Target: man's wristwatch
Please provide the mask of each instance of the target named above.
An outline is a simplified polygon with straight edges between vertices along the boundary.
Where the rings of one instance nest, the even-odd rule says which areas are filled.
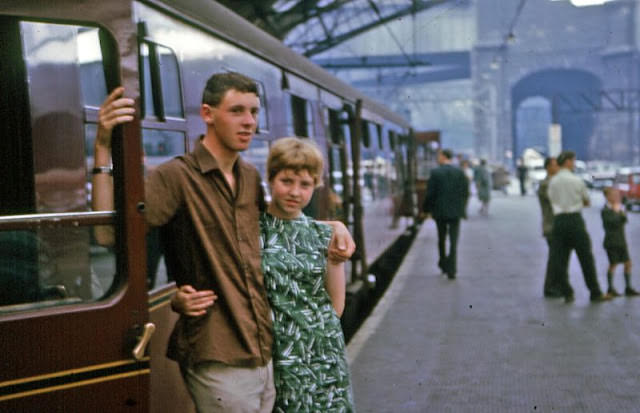
[[[112,175],[113,173],[113,171],[111,167],[109,166],[97,166],[92,169],[92,174],[107,174]]]

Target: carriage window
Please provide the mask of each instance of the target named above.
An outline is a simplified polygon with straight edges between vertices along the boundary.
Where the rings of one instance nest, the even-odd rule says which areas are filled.
[[[81,89],[83,97],[83,102],[85,106],[99,107],[107,95],[107,89],[104,74],[104,65],[100,48],[95,46],[99,46],[99,30],[94,28],[79,28],[78,33],[79,54],[78,56],[79,62]]]
[[[377,124],[372,122],[368,122],[369,128],[369,132],[370,140],[373,145],[377,145],[378,149],[382,149],[384,148],[382,140],[381,127],[381,126]]]
[[[313,130],[313,115],[311,106],[307,100],[294,95],[290,95],[290,103],[287,109],[287,134],[294,135],[300,137],[311,137]]]
[[[394,151],[396,147],[396,136],[394,131],[389,131],[388,133],[388,137],[389,147],[390,147],[392,151]]]
[[[184,114],[182,102],[181,85],[179,73],[179,68],[177,58],[171,49],[163,46],[157,46],[159,55],[159,65],[160,67],[163,98],[165,109],[165,114],[168,116],[182,118]]]
[[[328,108],[328,112],[329,130],[330,134],[331,142],[335,144],[340,144],[344,140],[343,131],[341,127],[341,123],[340,116],[339,112]]]
[[[140,58],[142,70],[142,77],[141,82],[144,88],[143,99],[143,105],[145,117],[156,117],[162,119],[166,116],[178,118],[184,117],[184,113],[182,101],[180,73],[177,59],[173,51],[167,47],[151,42],[145,41],[140,44]]]
[[[369,127],[369,122],[363,120],[361,123],[362,127],[361,126],[362,138],[362,144],[365,148],[369,148],[371,147],[371,143]]]
[[[52,306],[96,301],[110,294],[117,283],[115,256],[110,246],[99,246],[95,239],[96,223],[108,222],[112,213],[94,214],[90,213],[90,183],[87,179],[87,170],[94,166],[85,143],[85,132],[95,134],[95,129],[85,123],[86,108],[98,106],[106,96],[106,73],[115,69],[105,67],[103,56],[106,43],[101,45],[100,38],[109,35],[93,27],[22,21],[3,17],[0,33],[0,59],[15,70],[0,70],[0,90],[14,97],[9,109],[5,99],[0,105],[0,121],[3,138],[0,143],[0,161],[14,175],[4,175],[0,193],[0,313],[23,311]]]
[[[148,44],[144,42],[140,44],[140,54],[142,63],[141,68],[141,84],[145,90],[141,91],[142,99],[141,103],[143,112],[145,117],[152,117],[156,116],[155,109],[153,102],[153,93],[151,75],[151,65],[149,55],[149,48]]]
[[[143,149],[144,157],[143,162],[145,175],[151,172],[159,165],[171,159],[176,156],[184,154],[186,150],[185,136],[183,132],[157,129],[142,128]]]
[[[330,183],[331,189],[333,193],[342,198],[344,194],[343,181],[343,168],[340,150],[340,147],[332,146],[329,152]]]

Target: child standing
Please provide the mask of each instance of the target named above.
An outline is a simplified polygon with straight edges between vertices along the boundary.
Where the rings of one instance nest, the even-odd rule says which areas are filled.
[[[311,141],[294,138],[281,138],[271,146],[267,162],[267,173],[272,199],[267,211],[260,217],[262,257],[262,267],[266,289],[273,313],[274,345],[273,359],[276,396],[274,412],[354,412],[343,336],[339,318],[344,308],[345,296],[344,264],[328,261],[326,255],[331,233],[331,228],[304,215],[301,210],[309,203],[315,187],[321,185],[323,169],[323,156]]]
[[[604,242],[603,244],[609,260],[609,265],[607,274],[608,286],[608,293],[613,297],[621,295],[615,289],[613,285],[613,277],[616,266],[620,263],[624,263],[625,291],[625,295],[630,296],[636,296],[640,294],[631,287],[631,280],[630,282],[632,264],[629,255],[624,229],[627,219],[624,209],[621,203],[621,197],[618,189],[611,187],[607,187],[604,191],[605,197],[607,202],[601,213],[605,234]]]

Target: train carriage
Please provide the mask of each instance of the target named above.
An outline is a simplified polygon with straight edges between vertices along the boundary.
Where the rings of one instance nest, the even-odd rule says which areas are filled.
[[[167,304],[176,287],[164,264],[161,239],[155,231],[145,233],[143,176],[164,161],[191,149],[205,128],[199,116],[201,93],[207,78],[216,71],[238,71],[254,79],[260,87],[261,107],[258,133],[243,157],[265,174],[266,153],[273,138],[293,135],[316,140],[326,157],[325,186],[316,191],[307,213],[320,219],[342,219],[352,230],[359,247],[349,267],[349,285],[358,285],[371,267],[413,220],[402,200],[412,200],[411,130],[404,119],[358,92],[213,1],[43,1],[5,0],[0,6],[0,169],[0,350],[5,356],[0,375],[0,411],[80,411],[185,411],[190,402],[175,363],[164,357],[167,339],[176,318]],[[124,85],[127,96],[136,99],[136,120],[114,130],[113,173],[116,207],[114,211],[92,211],[90,193],[93,147],[100,103],[115,86]],[[112,225],[116,230],[116,245],[107,248],[96,242],[95,226]]]

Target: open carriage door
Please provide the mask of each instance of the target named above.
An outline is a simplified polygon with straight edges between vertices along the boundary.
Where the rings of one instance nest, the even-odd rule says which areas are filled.
[[[0,158],[2,169],[0,187],[0,348],[3,362],[0,371],[0,411],[53,412],[148,411],[149,362],[143,350],[149,334],[143,334],[148,318],[144,253],[144,222],[140,212],[143,195],[139,125],[137,121],[114,131],[113,158],[113,176],[116,206],[114,211],[91,211],[91,199],[93,140],[96,132],[97,108],[111,88],[122,81],[128,96],[138,97],[135,39],[136,33],[131,21],[129,2],[21,1],[4,1],[0,7]],[[96,241],[96,230],[107,225],[116,232],[113,244],[101,245]],[[118,33],[117,40],[99,26],[100,22]],[[120,80],[119,67],[124,74]]]

